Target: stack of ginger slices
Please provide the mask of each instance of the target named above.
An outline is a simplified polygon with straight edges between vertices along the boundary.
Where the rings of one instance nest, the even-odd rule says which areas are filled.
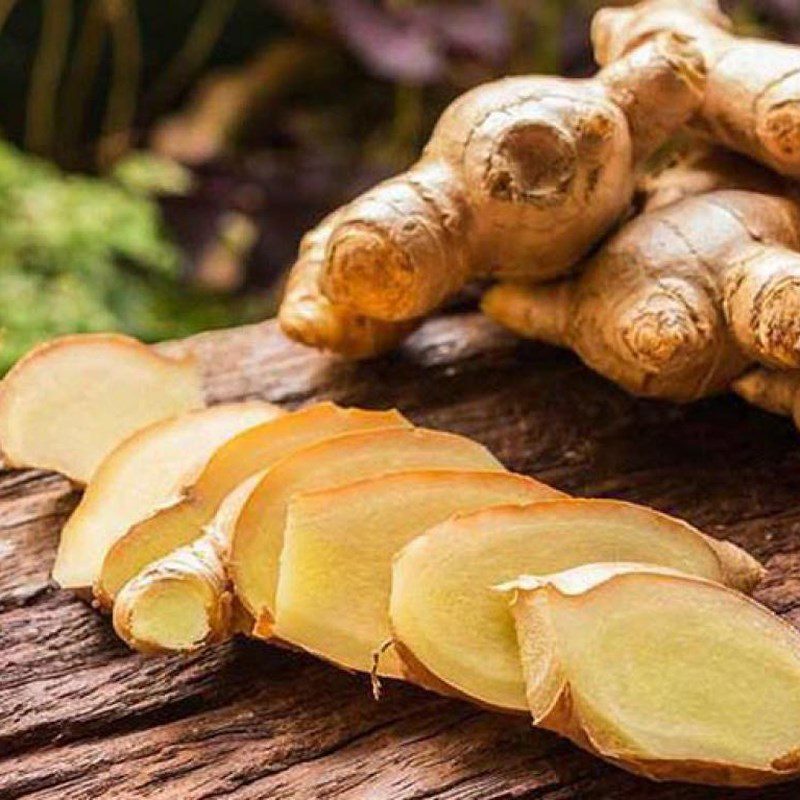
[[[0,386],[0,441],[7,466],[55,469],[86,489],[63,530],[52,576],[62,588],[91,593],[97,606],[111,612],[118,635],[143,653],[188,652],[240,633],[297,647],[344,668],[411,682],[503,712],[530,711],[535,723],[626,769],[646,776],[723,785],[759,785],[800,776],[800,633],[747,596],[764,574],[757,562],[737,546],[705,535],[686,523],[643,506],[607,499],[574,499],[531,478],[509,472],[485,447],[463,436],[416,427],[399,412],[341,408],[327,401],[289,412],[260,400],[205,407],[200,376],[192,357],[174,360],[118,334],[66,337],[37,348],[14,367]]]

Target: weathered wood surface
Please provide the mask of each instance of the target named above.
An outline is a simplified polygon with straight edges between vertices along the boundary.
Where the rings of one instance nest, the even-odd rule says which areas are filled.
[[[382,702],[372,701],[365,677],[347,674],[310,658],[242,640],[187,658],[143,659],[117,643],[107,621],[47,581],[60,525],[78,499],[65,480],[35,471],[0,473],[0,798],[371,798],[508,798],[697,799],[729,797],[798,798],[798,784],[757,792],[728,792],[671,784],[653,785],[588,757],[552,735],[531,730],[524,719],[502,717],[401,684],[390,684]],[[475,315],[431,321],[400,354],[372,364],[349,365],[286,343],[272,324],[197,337],[169,347],[193,349],[203,360],[210,397],[216,401],[258,396],[293,407],[320,398],[373,407],[397,406],[418,423],[467,434],[487,444],[510,466],[577,494],[610,496],[642,501],[685,517],[710,532],[746,546],[769,567],[769,577],[757,596],[796,624],[800,622],[800,438],[790,422],[753,410],[731,397],[681,407],[633,400],[593,375],[565,353],[518,343]]]

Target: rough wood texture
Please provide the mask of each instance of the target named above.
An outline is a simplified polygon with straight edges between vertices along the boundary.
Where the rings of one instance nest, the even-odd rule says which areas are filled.
[[[400,684],[389,685],[382,702],[372,701],[366,680],[304,657],[243,640],[187,658],[143,659],[116,642],[109,625],[82,602],[50,586],[48,577],[59,527],[78,499],[65,480],[37,472],[0,473],[0,798],[332,798],[498,798],[697,799],[731,797],[734,793],[677,785],[652,785],[590,758],[552,735],[531,730],[524,719],[501,717]],[[166,348],[194,350],[202,358],[211,400],[259,397],[294,406],[321,398],[371,407],[397,406],[418,423],[468,434],[488,445],[513,469],[532,474],[575,494],[615,496],[644,502],[685,517],[709,532],[746,546],[770,568],[759,598],[800,625],[800,439],[790,422],[758,412],[732,397],[680,407],[630,399],[558,351],[519,344],[476,315],[431,320],[400,354],[372,364],[346,364],[286,343],[272,324],[197,337]],[[798,798],[797,784],[735,797]]]

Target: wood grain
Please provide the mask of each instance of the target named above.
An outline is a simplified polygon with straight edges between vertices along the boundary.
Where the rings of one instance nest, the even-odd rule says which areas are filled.
[[[588,757],[553,735],[531,730],[525,720],[495,715],[392,682],[380,703],[371,699],[367,681],[307,657],[240,640],[185,658],[143,659],[117,643],[108,623],[80,601],[52,587],[48,579],[59,528],[79,498],[67,481],[47,473],[0,472],[0,798],[291,798],[492,799],[496,798],[704,800],[708,798],[798,798],[797,784],[758,792],[727,792],[673,784],[653,785]],[[199,354],[210,401],[259,397],[294,407],[322,398],[365,407],[398,407],[417,423],[467,434],[489,446],[510,468],[536,476],[575,494],[618,497],[644,502],[686,518],[711,533],[749,548],[770,570],[758,598],[800,626],[800,439],[789,421],[761,413],[728,396],[684,407],[631,399],[556,350],[522,344],[474,314],[431,320],[400,353],[373,363],[349,364],[287,343],[272,323],[196,337],[162,347]]]

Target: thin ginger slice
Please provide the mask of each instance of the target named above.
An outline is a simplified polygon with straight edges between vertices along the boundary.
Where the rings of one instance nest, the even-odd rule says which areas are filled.
[[[644,507],[613,500],[564,499],[525,506],[489,509],[453,518],[414,540],[396,557],[393,568],[390,614],[395,644],[406,665],[408,678],[434,688],[443,687],[489,706],[505,710],[525,710],[525,690],[513,626],[504,598],[490,588],[522,573],[549,574],[588,562],[620,560],[659,564],[749,590],[760,578],[763,570],[751,557],[730,543],[710,539],[686,523]]]
[[[211,456],[194,482],[171,504],[158,509],[153,515],[137,523],[123,536],[112,545],[104,559],[101,573],[95,589],[95,597],[102,606],[109,607],[123,586],[148,565],[161,559],[201,537],[203,526],[211,520],[225,498],[239,485],[255,473],[265,469],[296,450],[340,433],[367,429],[412,426],[396,411],[375,411],[341,408],[328,401],[284,415],[243,431],[222,444]]]
[[[370,672],[376,652],[391,637],[388,614],[392,556],[413,538],[458,512],[464,512],[497,504],[524,503],[564,497],[561,493],[531,478],[510,473],[486,471],[421,470],[380,475],[339,487],[294,496],[289,505],[280,564],[274,633],[278,638],[347,668]],[[380,655],[376,673],[388,677],[402,677],[401,665],[391,648]]]
[[[221,503],[216,514],[197,539],[150,563],[121,588],[113,605],[113,623],[116,633],[131,647],[148,655],[178,652],[190,652],[207,645],[226,640],[233,634],[237,624],[235,600],[231,593],[225,567],[230,543],[230,536],[243,504],[266,472],[262,470],[238,485]],[[248,622],[245,627],[250,630],[252,623]]]
[[[0,443],[7,466],[40,468],[59,472],[79,484],[87,483],[105,456],[132,433],[152,423],[203,406],[204,400],[200,374],[193,356],[176,359],[161,355],[135,339],[116,334],[87,334],[62,337],[36,347],[15,365],[0,384]]]
[[[514,583],[513,613],[518,633],[530,707],[536,723],[570,737],[575,743],[633,772],[653,778],[735,786],[761,785],[800,776],[800,632],[765,608],[731,589],[696,577],[640,565],[593,564],[544,578],[522,578]]]
[[[218,405],[189,413],[153,424],[129,437],[104,460],[92,478],[80,503],[63,528],[52,577],[63,588],[87,588],[94,586],[109,547],[134,524],[150,515],[160,506],[172,500],[222,443],[241,431],[284,413],[277,407],[262,401]]]
[[[458,435],[425,429],[386,429],[357,433],[342,434],[301,450],[275,465],[265,476],[246,502],[238,519],[233,536],[229,566],[236,593],[244,606],[256,619],[255,635],[269,637],[274,619],[279,566],[288,503],[293,495],[314,490],[338,487],[369,476],[414,469],[468,469],[503,470],[502,466],[488,450],[476,442]]]

